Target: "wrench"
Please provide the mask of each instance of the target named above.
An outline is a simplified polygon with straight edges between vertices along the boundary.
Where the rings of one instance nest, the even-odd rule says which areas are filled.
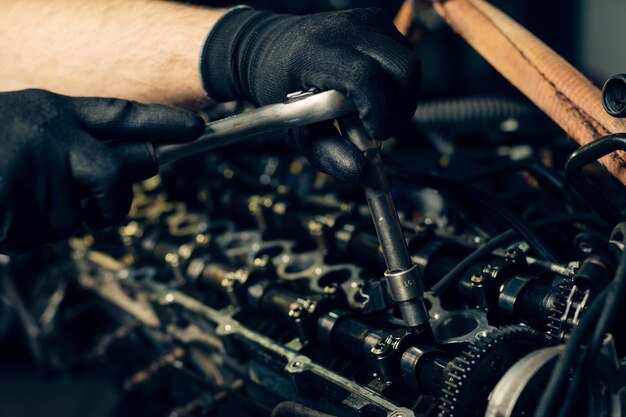
[[[250,111],[207,123],[203,135],[190,143],[171,145],[154,145],[149,142],[111,144],[111,147],[123,160],[127,175],[132,182],[138,182],[156,175],[160,166],[188,157],[227,146],[254,140],[258,134],[289,129],[328,120],[332,120],[356,113],[353,103],[343,94],[334,90],[320,92],[311,90],[289,94],[286,102],[264,106]]]
[[[328,120],[338,119],[343,135],[362,151],[368,165],[363,187],[387,267],[385,276],[392,299],[398,306],[406,325],[418,331],[430,331],[429,318],[423,297],[423,282],[416,265],[412,263],[380,157],[380,142],[369,138],[359,118],[355,116],[356,110],[351,100],[338,91],[332,90],[321,92],[310,90],[291,94],[285,103],[269,105],[245,113],[208,123],[202,136],[194,141],[186,144],[154,146],[150,143],[124,144],[115,150],[127,163],[134,181],[145,179],[156,174],[160,165],[229,145],[242,143],[257,134],[297,127]]]

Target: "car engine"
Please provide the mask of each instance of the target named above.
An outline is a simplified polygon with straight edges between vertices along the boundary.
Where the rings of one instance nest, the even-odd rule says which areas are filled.
[[[626,300],[626,194],[623,186],[594,161],[616,150],[626,150],[626,135],[616,134],[580,148],[538,108],[525,99],[498,95],[455,97],[421,102],[411,124],[382,145],[382,159],[415,278],[399,278],[400,285],[424,287],[411,295],[428,314],[418,327],[406,322],[406,296],[389,282],[402,271],[388,267],[388,256],[379,223],[361,187],[347,184],[315,170],[306,160],[269,133],[254,142],[205,153],[163,167],[159,176],[136,185],[132,209],[125,224],[100,231],[82,230],[68,241],[20,256],[0,258],[0,341],[23,335],[23,345],[44,373],[73,374],[104,367],[119,386],[116,416],[141,416],[472,417],[540,416],[555,408],[560,416],[618,417],[626,414],[626,333],[621,325]],[[206,120],[219,120],[251,110],[243,103],[219,104],[206,112]]]
[[[80,234],[63,244],[3,262],[2,330],[15,318],[26,328],[31,352],[43,368],[58,372],[84,368],[103,362],[116,369],[128,413],[140,406],[144,415],[194,416],[199,415],[388,416],[530,416],[566,351],[589,336],[602,320],[599,313],[605,303],[618,304],[613,283],[626,236],[626,224],[597,213],[618,213],[621,188],[592,168],[564,176],[560,167],[569,157],[568,171],[583,152],[571,153],[573,146],[536,108],[520,100],[494,97],[454,99],[421,104],[409,129],[385,147],[385,163],[412,262],[423,280],[430,331],[407,329],[384,281],[385,263],[362,190],[315,171],[304,158],[282,148],[250,147],[256,157],[244,157],[239,149],[228,148],[179,163],[138,186],[128,222],[118,228]],[[595,360],[572,367],[581,373],[566,376],[574,392],[560,391],[557,399],[578,395],[572,415],[622,416],[624,333],[616,324],[608,337],[586,345]],[[614,190],[613,206],[594,206],[584,198],[590,176],[599,181],[596,195]],[[209,116],[219,118],[242,109],[219,106]]]

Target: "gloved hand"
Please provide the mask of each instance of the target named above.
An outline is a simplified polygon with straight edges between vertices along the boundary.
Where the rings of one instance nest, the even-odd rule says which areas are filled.
[[[125,170],[121,160],[103,141],[120,141],[149,140],[156,142],[177,142],[193,140],[203,132],[204,121],[193,113],[164,106],[146,105],[123,100],[95,98],[73,98],[39,90],[0,93],[0,228],[0,252],[11,254],[63,239],[76,230],[84,220],[91,227],[103,227],[119,221],[128,213],[132,198],[131,184],[125,177]],[[81,201],[86,195],[91,198]]]
[[[303,16],[281,15],[240,7],[227,12],[215,25],[208,36],[201,54],[201,75],[207,95],[217,100],[232,100],[243,99],[262,105],[284,101],[288,93],[313,87],[323,90],[335,89],[344,93],[355,103],[366,130],[374,139],[383,140],[392,136],[399,127],[410,119],[416,108],[421,68],[408,40],[399,33],[381,9],[356,9]],[[291,138],[318,168],[342,179],[357,183],[362,175],[362,154],[345,140],[337,140],[335,132],[327,125],[315,126],[316,133],[309,129],[291,132]]]

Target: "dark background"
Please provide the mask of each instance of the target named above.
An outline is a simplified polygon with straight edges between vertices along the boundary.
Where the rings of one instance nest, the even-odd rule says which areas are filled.
[[[512,0],[501,0],[492,2],[528,28],[600,85],[610,74],[626,71],[626,55],[623,45],[622,19],[626,16],[626,3],[622,0],[554,0],[550,1]],[[34,367],[24,344],[23,334],[15,328],[6,339],[0,339],[0,417],[37,417],[41,416],[70,417],[107,417],[116,406],[116,387],[112,384],[106,368],[89,370],[73,375],[62,375],[46,373]],[[424,74],[421,99],[475,94],[497,94],[515,95],[519,94],[481,58],[453,33],[432,13],[425,12],[424,16],[431,30],[423,32],[414,49],[423,62]],[[383,7],[393,17],[401,2],[397,0],[264,0],[247,2],[259,8],[300,14],[351,7]],[[194,2],[224,5],[228,2]]]

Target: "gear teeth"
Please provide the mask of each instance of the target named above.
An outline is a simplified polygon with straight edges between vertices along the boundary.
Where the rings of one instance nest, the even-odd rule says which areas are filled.
[[[454,371],[450,371],[449,376],[450,374],[450,377],[458,380],[462,380],[462,377],[455,372]]]
[[[562,323],[561,324],[562,318],[566,311],[567,305],[567,301],[574,285],[573,279],[567,278],[557,286],[557,295],[550,308],[550,312],[548,319],[546,335],[553,344],[560,343],[564,333]]]
[[[449,366],[459,372],[465,373],[465,368],[462,366],[458,365],[453,362],[449,364]]]
[[[460,386],[450,381],[445,381],[445,385],[446,385],[451,389],[455,391],[457,391],[459,387]]]
[[[462,357],[458,357],[457,360],[458,358],[457,362],[461,363],[461,364],[469,366],[470,364],[471,366],[471,362]]]
[[[525,326],[507,326],[493,330],[467,347],[461,354],[448,363],[445,370],[446,378],[439,399],[439,410],[438,417],[459,417],[469,415],[483,415],[485,410],[472,410],[472,400],[477,391],[472,378],[478,375],[482,361],[488,361],[491,355],[497,354],[506,355],[514,351],[506,350],[510,342],[518,345],[520,341],[525,341],[529,352],[547,345],[547,337]],[[494,378],[493,386],[502,375],[490,374],[489,378]],[[510,361],[515,361],[520,358],[514,357]],[[524,353],[516,349],[517,354]]]

